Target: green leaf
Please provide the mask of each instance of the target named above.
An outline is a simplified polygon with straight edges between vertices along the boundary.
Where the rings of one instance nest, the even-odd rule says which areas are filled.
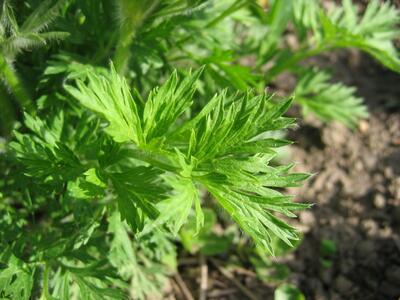
[[[2,261],[8,256],[3,253],[3,256],[0,261],[1,262],[6,264],[6,267],[0,269],[0,295],[4,297],[9,297],[13,299],[17,299],[26,300],[30,299],[33,286],[33,277],[34,271],[25,264],[19,259],[12,254],[10,256],[6,261]]]
[[[17,22],[13,11],[9,0],[4,0],[3,2],[2,9],[0,25],[1,25],[1,32],[0,32],[2,36],[8,31],[14,32],[18,32],[19,28],[18,24]]]
[[[209,66],[206,70],[207,74],[211,75],[212,80],[219,80],[220,85],[224,86],[227,84],[233,86],[235,89],[246,92],[249,88],[256,86],[256,83],[259,78],[259,76],[253,73],[253,71],[250,67],[239,65],[235,63],[235,58],[232,51],[217,51],[204,59],[200,60],[202,64],[206,64]]]
[[[290,125],[291,121],[280,118],[290,105],[291,100],[274,103],[271,96],[264,95],[254,96],[250,93],[242,97],[227,104],[225,97],[220,97],[218,102],[213,103],[214,106],[210,113],[204,116],[198,123],[194,131],[194,142],[191,148],[191,154],[200,161],[210,159],[228,153],[232,149],[238,147],[254,138],[258,135],[268,130],[275,129],[276,124],[280,129]],[[205,109],[210,110],[207,106]]]
[[[374,57],[384,65],[394,71],[400,72],[400,61],[399,54],[394,44],[394,40],[400,35],[398,25],[400,18],[399,10],[388,1],[382,4],[379,0],[374,0],[370,1],[364,13],[360,16],[356,7],[351,0],[343,0],[343,6],[334,6],[329,12],[324,12],[321,7],[318,11],[314,9],[310,10],[308,1],[299,1],[298,5],[304,7],[303,14],[297,14],[297,19],[301,20],[305,14],[309,14],[314,10],[314,15],[313,19],[318,19],[318,26],[313,20],[311,27],[308,23],[308,27],[313,30],[316,44],[321,51],[338,48],[357,48],[368,53]],[[311,6],[315,6],[315,1],[311,1]]]
[[[102,299],[100,300],[107,299],[117,299],[122,300],[126,298],[125,294],[115,289],[102,287],[97,285],[93,282],[86,276],[82,276],[78,274],[73,274],[73,278],[79,287],[80,299],[89,300]]]
[[[250,257],[250,261],[254,268],[256,272],[258,278],[262,280],[263,282],[271,284],[271,282],[281,282],[289,277],[290,273],[289,267],[283,263],[278,263],[273,260],[275,259],[261,259],[255,256]]]
[[[322,257],[332,257],[337,251],[337,247],[336,243],[332,240],[328,239],[324,239],[321,241],[320,248],[320,253]]]
[[[107,75],[98,75],[91,70],[87,70],[87,84],[81,80],[76,81],[77,88],[67,84],[65,88],[70,94],[81,102],[81,104],[99,114],[106,119],[109,124],[105,131],[117,142],[123,142],[130,141],[140,145],[143,141],[143,135],[137,106],[130,92],[126,81],[118,75],[113,66],[111,66],[111,72]]]
[[[130,281],[131,296],[136,299],[146,299],[148,295],[156,295],[161,296],[160,292],[166,279],[165,276],[165,269],[161,264],[155,261],[155,257],[145,255],[146,253],[139,253],[140,247],[136,249],[124,224],[121,220],[118,212],[113,212],[109,220],[108,232],[113,235],[110,251],[108,255],[111,263],[118,271],[122,278]],[[148,249],[150,247],[144,243],[144,241],[141,241],[136,244]],[[156,240],[156,244],[158,248],[162,248],[163,240]],[[166,252],[161,255],[166,257]],[[155,233],[152,237],[158,237]],[[171,252],[170,248],[168,251]]]
[[[216,223],[216,215],[214,211],[206,208],[204,211],[204,226],[199,230],[197,225],[195,221],[191,219],[184,225],[180,233],[182,243],[186,250],[193,254],[197,252],[209,256],[221,254],[227,252],[232,244],[233,237],[230,235],[225,233],[221,234],[217,234],[213,231]]]
[[[66,0],[59,0],[53,5],[54,1],[50,0],[43,0],[40,4],[29,16],[24,22],[20,28],[21,32],[40,32],[44,29],[48,27],[51,22],[59,15],[59,12],[63,6],[65,6],[67,2]]]
[[[143,229],[146,216],[152,219],[156,219],[159,215],[159,211],[155,204],[165,198],[165,186],[162,184],[160,176],[161,172],[150,167],[136,167],[134,168],[130,168],[123,172],[111,172],[106,174],[108,175],[112,181],[117,197],[118,207],[121,214],[122,220],[126,220],[135,232],[139,232]]]
[[[304,114],[313,113],[319,118],[324,121],[331,121],[335,120],[341,122],[350,127],[355,127],[360,119],[366,118],[368,115],[367,109],[362,102],[362,98],[355,96],[355,88],[346,86],[340,83],[330,83],[331,76],[326,72],[315,70],[309,70],[301,77],[296,88],[295,93],[296,95],[295,100],[301,104],[303,108]]]
[[[52,0],[44,0],[27,18],[20,27],[18,25],[10,4],[7,0],[3,2],[3,5],[1,15],[0,35],[1,51],[4,56],[10,61],[13,61],[18,53],[24,50],[34,47],[42,46],[46,45],[48,41],[59,40],[67,37],[70,34],[66,32],[43,32],[49,25],[59,14],[61,7],[67,5],[67,0],[59,0],[54,5]]]
[[[150,94],[146,103],[143,114],[143,129],[145,141],[148,143],[155,138],[161,137],[167,133],[169,129],[175,122],[180,115],[192,105],[192,98],[195,91],[196,83],[201,74],[203,69],[200,69],[180,82],[176,71],[174,71],[170,78],[159,88],[154,89]]]
[[[292,217],[293,215],[290,210],[296,210],[309,207],[305,205],[291,205],[286,196],[276,201],[273,197],[262,197],[259,199],[265,201],[265,203],[260,203],[257,201],[253,201],[252,197],[235,191],[230,186],[222,186],[210,183],[205,183],[208,189],[217,200],[247,234],[252,237],[255,243],[263,249],[274,255],[271,240],[272,233],[292,247],[294,241],[300,239],[294,228],[276,217],[269,211],[278,211]]]
[[[104,77],[91,73],[88,86],[78,80],[78,89],[68,88],[85,106],[97,112],[101,111],[111,127],[115,127],[121,136],[123,132],[140,133],[141,138],[127,138],[116,138],[117,142],[129,141],[136,144],[136,148],[130,147],[129,153],[136,159],[171,173],[164,176],[166,183],[172,190],[168,199],[157,204],[163,197],[162,191],[157,188],[160,184],[152,168],[139,167],[123,172],[108,172],[117,196],[117,200],[122,219],[127,221],[135,232],[141,232],[148,216],[155,224],[146,227],[145,232],[162,224],[171,225],[173,233],[177,233],[188,218],[194,204],[196,215],[196,227],[199,232],[203,222],[203,216],[199,197],[197,183],[203,184],[241,227],[253,238],[256,243],[272,253],[271,243],[271,234],[276,235],[290,246],[297,237],[294,229],[273,214],[278,213],[291,217],[295,216],[292,211],[307,208],[307,205],[292,202],[291,197],[282,195],[272,188],[297,186],[310,175],[306,174],[288,174],[290,166],[273,168],[267,164],[275,152],[271,149],[289,144],[288,141],[269,138],[266,132],[292,126],[294,119],[282,117],[291,104],[293,99],[278,100],[267,94],[258,95],[248,92],[243,95],[227,96],[226,90],[215,96],[199,113],[188,120],[180,120],[181,126],[176,132],[170,131],[177,126],[177,119],[190,108],[197,81],[201,73],[201,69],[182,81],[178,79],[176,72],[159,88],[150,93],[141,117],[132,99],[131,105],[124,106],[124,95],[129,95],[129,89],[124,85],[124,93],[116,98],[106,94],[115,94],[114,87],[121,87],[122,80],[112,69],[112,75]],[[115,139],[114,130],[106,132]],[[117,107],[121,114],[113,114]],[[129,122],[134,114],[135,122]],[[135,130],[135,124],[143,124]]]
[[[298,0],[293,3],[293,18],[296,25],[295,30],[297,30],[299,34],[300,39],[303,40],[307,38],[307,30],[308,28],[315,32],[317,31],[319,24],[319,17],[320,7],[318,1],[314,0]]]
[[[300,0],[294,1],[276,0],[272,2],[271,8],[268,11],[268,20],[267,18],[268,32],[265,38],[261,42],[260,49],[260,53],[258,59],[259,64],[269,60],[276,52],[279,45],[277,44],[282,40],[282,36],[287,27],[287,25],[291,18],[292,14],[293,6],[296,7],[295,3]]]
[[[98,176],[96,169],[92,168],[84,173],[85,178],[80,177],[75,181],[70,181],[68,185],[68,189],[70,196],[81,199],[97,199],[103,197],[105,193],[106,185]]]
[[[274,295],[274,300],[305,300],[305,296],[302,293],[295,285],[285,283],[281,285],[275,290]]]
[[[54,289],[52,295],[55,298],[64,300],[65,299],[69,299],[71,296],[71,282],[70,273],[62,270],[62,268],[59,268],[59,269],[56,273],[53,278],[54,285]]]
[[[262,153],[266,151],[266,149],[271,148],[276,148],[281,147],[292,144],[292,142],[287,140],[270,138],[266,138],[266,139],[250,141],[232,149],[235,153],[246,153],[253,154]]]
[[[172,195],[161,203],[159,208],[163,213],[156,222],[158,224],[166,223],[167,225],[172,227],[172,233],[177,234],[182,226],[185,224],[191,212],[194,205],[196,212],[196,231],[198,232],[204,223],[204,216],[201,207],[198,191],[191,179],[178,176],[174,177],[170,176],[171,177],[166,177],[167,183],[173,188]]]
[[[79,160],[71,149],[61,143],[51,146],[43,141],[34,139],[30,135],[15,133],[18,142],[14,142],[10,143],[10,147],[13,151],[18,160],[24,164],[26,168],[26,174],[37,179],[45,180],[49,183],[58,183],[73,179],[80,175],[83,171],[83,168]],[[46,135],[50,138],[51,135]]]

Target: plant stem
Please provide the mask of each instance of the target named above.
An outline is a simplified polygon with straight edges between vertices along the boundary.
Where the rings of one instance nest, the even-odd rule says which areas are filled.
[[[154,151],[140,149],[136,148],[137,149],[130,149],[126,152],[128,153],[130,157],[146,162],[153,165],[162,170],[163,170],[175,173],[179,173],[180,169],[172,164],[168,159],[167,153],[163,153],[161,154]]]
[[[33,102],[17,74],[16,71],[12,68],[3,55],[0,55],[0,73],[3,77],[6,84],[21,107],[22,108],[29,112],[33,112],[34,109]]]
[[[42,293],[40,299],[41,300],[50,300],[51,298],[51,297],[49,293],[49,273],[50,269],[48,264],[46,261],[45,265],[45,269],[43,275],[43,288]]]
[[[284,61],[281,62],[274,67],[268,72],[266,80],[267,82],[271,82],[272,80],[276,78],[277,75],[299,63],[301,61],[310,57],[320,54],[327,50],[323,47],[318,47],[314,49],[309,49],[302,51],[300,51]]]
[[[135,34],[136,29],[132,25],[132,28],[129,28],[129,24],[124,24],[120,31],[120,36],[117,43],[117,46],[113,61],[117,72],[121,75],[125,75],[128,69],[130,59],[132,54],[130,50]]]
[[[153,12],[159,3],[159,0],[141,1],[136,2],[129,0],[120,0],[121,11],[119,12],[120,16],[123,21],[120,31],[115,53],[113,59],[114,64],[117,71],[120,75],[124,75],[127,73],[131,56],[132,56],[131,49],[137,30],[143,23]]]
[[[238,0],[233,3],[225,10],[218,16],[212,20],[208,23],[207,23],[205,27],[208,28],[209,28],[216,25],[218,23],[224,19],[228,16],[234,13],[250,3],[245,0]]]
[[[268,73],[265,79],[267,83],[271,82],[274,79],[281,73],[284,71],[292,68],[300,62],[311,57],[319,55],[325,52],[328,52],[345,47],[341,43],[333,39],[329,39],[322,42],[311,48],[307,47],[301,50],[294,54],[290,57],[278,63],[268,71]]]

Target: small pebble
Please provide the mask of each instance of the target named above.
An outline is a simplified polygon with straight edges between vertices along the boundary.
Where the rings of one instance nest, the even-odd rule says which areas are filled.
[[[386,202],[385,197],[381,194],[376,194],[374,198],[374,204],[376,208],[384,208],[386,206]]]
[[[366,133],[369,129],[369,123],[365,120],[361,120],[363,121],[360,121],[359,125],[359,129],[362,133]]]
[[[378,234],[379,228],[378,224],[375,220],[371,219],[367,219],[362,221],[362,227],[366,230],[368,235],[374,236]]]
[[[300,219],[302,223],[308,226],[313,226],[315,223],[315,218],[313,213],[309,210],[305,211],[302,211],[300,214]]]

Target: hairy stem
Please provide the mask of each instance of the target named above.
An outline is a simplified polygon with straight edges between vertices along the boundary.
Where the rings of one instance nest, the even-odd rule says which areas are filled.
[[[137,30],[143,23],[153,12],[159,4],[159,0],[142,1],[120,0],[118,13],[119,17],[122,21],[115,53],[113,59],[114,64],[117,71],[120,75],[125,75],[128,70],[129,64],[132,54],[131,49]]]
[[[120,75],[124,75],[127,73],[130,59],[132,54],[130,49],[132,45],[135,34],[135,27],[129,28],[129,24],[124,24],[120,31],[120,36],[118,41],[116,50],[113,61],[117,71]]]
[[[4,56],[0,54],[0,72],[7,86],[21,107],[22,108],[29,112],[32,112],[34,108],[33,103],[29,95],[20,79],[15,71],[6,60]]]

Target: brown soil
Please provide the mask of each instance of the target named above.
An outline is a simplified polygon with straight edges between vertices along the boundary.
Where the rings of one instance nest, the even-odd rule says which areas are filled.
[[[389,115],[374,112],[368,121],[362,123],[360,132],[352,132],[341,126],[335,124],[319,129],[314,127],[301,129],[304,140],[292,149],[294,157],[302,163],[297,167],[317,172],[316,176],[305,185],[300,193],[302,200],[316,203],[312,210],[300,214],[300,224],[305,234],[302,244],[287,261],[293,272],[293,279],[311,299],[397,299],[400,295],[400,239],[398,232],[400,221],[400,114]],[[332,267],[324,267],[320,249],[322,240],[332,240],[338,249],[330,258]],[[319,130],[321,134],[321,142],[318,146],[307,140],[308,130]]]
[[[368,105],[371,115],[369,119],[361,122],[357,131],[352,131],[338,124],[326,126],[311,121],[301,125],[293,137],[298,143],[292,150],[292,157],[299,162],[298,169],[316,172],[316,176],[307,182],[298,194],[301,200],[316,203],[312,210],[300,213],[300,226],[306,234],[301,245],[287,261],[293,272],[292,279],[310,299],[398,299],[400,295],[400,142],[399,84],[399,76],[380,69],[377,65],[364,57],[359,57],[359,65],[341,69],[347,76],[344,80],[356,86]],[[321,255],[321,242],[326,239],[333,241],[338,250],[329,258],[331,267],[324,266]],[[346,65],[346,58],[339,61]],[[340,72],[341,64],[335,66]]]

